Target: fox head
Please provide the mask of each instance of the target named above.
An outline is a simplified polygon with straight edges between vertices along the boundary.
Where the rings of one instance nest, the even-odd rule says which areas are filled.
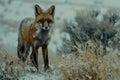
[[[50,30],[54,23],[54,18],[55,10],[55,6],[53,5],[45,11],[44,12],[40,6],[36,4],[34,7],[35,9],[35,24],[37,28],[44,30]]]

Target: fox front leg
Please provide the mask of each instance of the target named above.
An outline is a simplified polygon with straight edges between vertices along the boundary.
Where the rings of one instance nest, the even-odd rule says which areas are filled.
[[[31,59],[32,64],[35,66],[37,70],[39,70],[38,63],[38,47],[32,46],[32,52],[30,57]]]
[[[46,44],[42,46],[42,51],[44,62],[44,67],[46,71],[49,67],[49,63],[48,54],[48,45]]]

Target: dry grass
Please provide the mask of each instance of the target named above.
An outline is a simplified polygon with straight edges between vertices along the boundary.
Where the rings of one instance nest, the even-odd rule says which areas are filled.
[[[78,51],[79,53],[79,55],[70,54],[64,55],[62,60],[60,64],[62,64],[60,68],[60,70],[62,74],[62,80],[119,80],[120,76],[120,67],[119,69],[120,63],[119,65],[120,61],[119,58],[120,58],[117,53],[118,53],[120,52],[115,53],[114,51],[107,49],[107,52],[108,54],[104,56],[100,55],[94,55],[97,53],[95,53],[93,48],[89,49],[88,47],[82,52]],[[92,47],[96,46],[94,45],[90,46]]]
[[[66,47],[62,52],[66,53],[70,53],[65,56],[64,55],[62,62],[61,60],[62,67],[61,65],[60,69],[62,73],[62,80],[119,80],[120,78],[120,67],[119,69],[120,64],[119,64],[120,62],[119,57],[120,59],[119,49],[119,40],[120,42],[119,36],[115,35],[119,33],[118,28],[120,28],[115,25],[116,22],[117,24],[118,17],[117,19],[116,16],[119,17],[118,13],[111,14],[114,13],[109,11],[106,14],[107,18],[104,17],[106,16],[103,16],[104,18],[101,22],[96,19],[97,16],[90,15],[94,13],[95,12],[91,13],[90,11],[80,11],[82,12],[77,12],[76,17],[75,19],[76,23],[70,22],[65,21],[65,31],[69,33],[71,37],[71,41],[66,40],[65,42],[64,40],[64,46]],[[68,55],[71,55],[71,54],[73,55],[68,57]],[[115,23],[112,23],[114,20],[115,22]],[[112,22],[109,21],[113,20]],[[118,47],[116,47],[117,45]]]
[[[18,78],[26,73],[37,73],[35,68],[31,66],[29,59],[28,58],[28,62],[24,63],[20,62],[17,56],[16,57],[16,53],[14,56],[9,54],[4,48],[1,48],[0,51],[0,79],[5,80],[14,80],[18,79]]]
[[[119,61],[120,56],[119,52],[116,51],[116,52],[111,49],[108,48],[107,51],[107,55],[96,55],[95,51],[96,49],[94,43],[93,43],[90,41],[89,41],[85,43],[88,44],[89,44],[84,47],[84,50],[82,50],[79,48],[77,48],[78,55],[74,54],[66,54],[58,55],[56,60],[53,65],[52,63],[51,63],[53,67],[52,71],[50,73],[46,73],[49,74],[49,77],[54,75],[58,76],[61,78],[51,79],[54,80],[119,80],[120,76],[120,59]],[[16,57],[11,56],[4,51],[4,53],[2,54],[0,53],[1,54],[0,59],[1,60],[0,67],[0,79],[17,79],[21,76],[27,73],[30,73],[35,74],[37,75],[41,73],[37,73],[34,69],[34,67],[28,67],[31,66],[30,64],[24,65],[18,63],[18,58]],[[47,80],[49,80],[48,78]],[[56,74],[57,72],[57,75]]]

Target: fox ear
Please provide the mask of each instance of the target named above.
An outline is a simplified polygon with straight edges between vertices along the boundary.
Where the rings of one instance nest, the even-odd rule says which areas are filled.
[[[54,16],[55,12],[55,5],[52,5],[47,11],[50,15]]]
[[[34,7],[35,9],[35,16],[40,15],[43,11],[37,3]]]

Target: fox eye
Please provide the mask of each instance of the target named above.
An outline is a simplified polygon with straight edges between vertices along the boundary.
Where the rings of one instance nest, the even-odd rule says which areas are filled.
[[[38,20],[38,23],[42,23],[44,21],[42,20]]]
[[[49,22],[49,26],[52,26],[54,24],[50,23]]]
[[[48,20],[49,24],[50,23],[54,22],[52,20]]]
[[[39,22],[39,26],[42,26],[41,22],[40,24]]]

